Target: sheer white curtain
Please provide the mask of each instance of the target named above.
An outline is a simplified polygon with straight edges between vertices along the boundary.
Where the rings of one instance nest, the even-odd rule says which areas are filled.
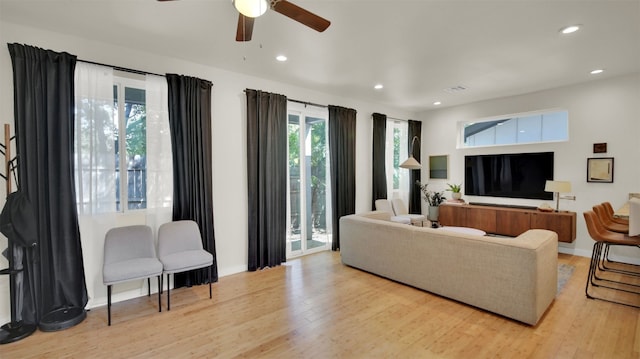
[[[157,228],[163,223],[171,221],[173,186],[172,162],[168,115],[167,83],[165,77],[148,75],[145,80],[146,146],[147,183],[146,190],[147,209],[130,211],[118,212],[116,208],[116,128],[117,116],[114,112],[114,83],[120,81],[118,77],[113,75],[113,68],[84,63],[79,61],[76,66],[75,78],[76,106],[75,141],[76,187],[83,256],[85,260],[85,276],[89,298],[88,306],[103,305],[106,301],[106,288],[102,282],[102,265],[104,236],[109,229],[128,225],[147,224],[157,233]],[[132,298],[146,293],[146,286],[141,282],[140,288],[129,288],[126,293],[120,293],[120,298]],[[125,164],[124,171],[128,170]]]
[[[117,119],[114,115],[114,77],[112,68],[81,62],[77,63],[75,75],[76,107],[75,153],[76,185],[79,215],[88,215],[116,212],[116,147]],[[168,116],[167,80],[162,76],[147,75],[145,81],[147,186],[146,191],[147,209],[171,208],[173,185],[171,146]]]
[[[408,122],[402,121],[388,120],[386,132],[385,157],[387,181],[387,194],[388,199],[400,198],[408,207],[409,193],[409,170],[400,168],[399,164],[406,160],[408,156]]]
[[[79,215],[116,212],[116,177],[115,136],[116,126],[114,122],[114,80],[112,68],[82,62],[78,62],[75,71],[75,103],[76,109],[75,132],[75,159],[76,193]]]
[[[171,140],[168,113],[168,90],[166,78],[154,75],[147,75],[145,89],[146,96],[147,156],[147,224],[156,229],[163,223],[171,221],[172,215],[173,177]]]
[[[110,229],[117,226],[116,205],[116,172],[114,106],[114,78],[112,68],[77,61],[75,72],[75,171],[77,206],[83,256],[85,264],[85,278],[89,299],[88,306],[102,305],[102,301],[96,298],[106,298],[106,292],[102,283],[102,268],[98,263],[102,263],[104,234]]]

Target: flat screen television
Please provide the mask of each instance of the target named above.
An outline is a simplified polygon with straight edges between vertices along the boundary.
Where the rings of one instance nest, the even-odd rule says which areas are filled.
[[[473,155],[465,156],[465,195],[518,198],[549,200],[553,200],[553,193],[544,191],[546,180],[553,180],[554,170],[554,152],[541,152],[539,153],[499,154],[485,155]]]

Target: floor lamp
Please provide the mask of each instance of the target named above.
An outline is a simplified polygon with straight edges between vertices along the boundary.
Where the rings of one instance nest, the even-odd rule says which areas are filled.
[[[409,158],[399,165],[399,167],[413,170],[416,169],[421,169],[421,165],[413,156],[414,151],[415,147],[415,141],[419,141],[418,137],[414,136],[412,140],[411,149],[411,153],[409,154]]]

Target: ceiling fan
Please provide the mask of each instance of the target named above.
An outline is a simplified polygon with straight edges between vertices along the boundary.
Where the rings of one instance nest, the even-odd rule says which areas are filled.
[[[236,41],[250,41],[252,37],[253,27],[255,18],[261,16],[267,9],[267,5],[273,10],[305,25],[321,33],[329,27],[330,21],[323,18],[286,0],[257,0],[231,0],[239,13],[236,36]],[[160,1],[175,1],[173,0],[157,0]]]

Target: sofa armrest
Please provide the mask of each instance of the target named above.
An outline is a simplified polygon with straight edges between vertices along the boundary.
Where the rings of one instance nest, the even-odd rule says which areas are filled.
[[[391,219],[392,214],[388,212],[384,211],[369,211],[371,212],[366,212],[357,214],[357,216],[359,216],[367,218],[379,220],[390,221]]]

